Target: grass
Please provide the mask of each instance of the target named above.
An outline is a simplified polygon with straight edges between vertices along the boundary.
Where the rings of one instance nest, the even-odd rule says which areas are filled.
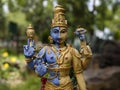
[[[12,87],[6,84],[0,84],[0,90],[40,90],[40,79],[38,77],[34,76],[28,76],[26,80],[24,80],[22,84],[14,86],[15,87]],[[14,82],[15,82],[15,81],[14,80]]]
[[[0,82],[0,90],[10,90],[9,86],[5,84],[1,84]]]
[[[27,78],[27,79],[22,85],[18,85],[17,87],[10,89],[13,90],[40,90],[40,79],[38,77],[34,76],[31,76]]]
[[[0,63],[0,90],[40,90],[40,78],[38,77],[27,68],[26,67],[23,54],[16,56],[18,55],[12,55],[6,54],[9,52],[2,52],[4,53],[0,53],[1,57],[0,55],[1,58]],[[5,62],[10,63],[14,66],[10,66],[10,65],[6,67],[3,63]],[[16,68],[14,65],[14,63],[18,63],[17,62],[19,63],[16,65],[20,66],[20,68]],[[5,79],[5,82],[1,82],[1,81]],[[19,85],[19,81],[21,82]],[[9,81],[9,85],[8,83]]]

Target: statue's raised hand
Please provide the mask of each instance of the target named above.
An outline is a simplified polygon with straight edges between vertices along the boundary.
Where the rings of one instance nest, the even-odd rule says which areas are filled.
[[[31,58],[35,53],[35,49],[34,40],[30,41],[30,39],[28,39],[28,45],[24,45],[24,49],[23,47],[24,52],[24,56],[27,58]]]
[[[86,30],[83,28],[78,28],[74,33],[78,36],[81,41],[85,40],[85,36]]]

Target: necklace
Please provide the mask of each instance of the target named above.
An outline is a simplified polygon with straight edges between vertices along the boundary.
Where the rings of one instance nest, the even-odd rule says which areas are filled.
[[[62,48],[58,48],[54,46],[52,46],[53,48],[59,52],[63,52],[68,48],[66,46]]]
[[[60,60],[60,57],[64,55],[63,51],[64,53],[67,49],[67,47],[61,48],[60,49],[55,47],[54,45],[52,48],[52,49],[55,54],[56,60],[58,65],[59,65],[63,64],[64,60],[64,58]]]

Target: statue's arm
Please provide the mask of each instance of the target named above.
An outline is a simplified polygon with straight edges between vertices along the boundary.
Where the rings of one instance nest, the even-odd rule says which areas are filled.
[[[83,68],[84,69],[86,69],[90,62],[92,57],[92,53],[91,49],[89,45],[87,45],[85,40],[84,40],[80,42],[80,47],[81,47],[80,51],[81,57],[82,60],[81,60]]]
[[[46,47],[43,48],[39,51],[38,56],[35,62],[35,71],[38,75],[38,76],[42,77],[43,76],[47,73],[48,69],[47,71],[46,57],[45,55],[46,53]]]
[[[80,90],[87,90],[85,80],[82,72],[83,72],[84,69],[86,69],[90,62],[92,57],[92,54],[91,49],[89,45],[86,45],[86,41],[81,41],[80,45],[81,43],[81,51],[80,52],[81,56],[78,54],[77,53],[78,56],[73,58],[77,60],[75,60],[76,62],[79,61],[81,62],[78,64],[82,64],[77,66],[80,66],[76,68],[80,68],[78,69],[78,73],[75,73],[76,78],[77,80],[78,86]],[[79,55],[80,57],[78,57]],[[80,70],[79,71],[79,69],[80,69]]]
[[[79,89],[82,90],[87,90],[86,85],[83,74],[82,72],[78,74],[75,74],[77,80],[78,86]]]
[[[36,56],[35,54],[35,50],[34,39],[31,43],[33,44],[30,45],[30,41],[28,38],[28,43],[26,46],[25,44],[23,49],[24,53],[25,59],[27,63],[27,64],[30,69],[35,71],[39,76],[43,76],[47,71],[47,68],[45,64],[45,55],[46,47],[42,48]]]
[[[83,63],[81,63],[83,67],[83,69],[86,69],[91,60],[92,56],[92,52],[90,46],[86,44],[86,42],[85,37],[86,39],[85,35],[86,31],[84,28],[78,27],[76,31],[75,30],[75,34],[79,37],[80,41],[80,52],[82,61],[81,59],[81,62]]]
[[[73,64],[74,73],[76,77],[79,89],[82,90],[87,90],[86,87],[85,80],[83,74],[83,66],[81,60],[81,56],[77,50],[73,49],[72,52],[73,59],[72,66]]]

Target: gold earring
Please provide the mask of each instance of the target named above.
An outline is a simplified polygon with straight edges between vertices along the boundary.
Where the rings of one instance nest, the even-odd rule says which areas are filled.
[[[50,35],[48,38],[48,39],[51,45],[52,43],[53,45],[53,39]]]

